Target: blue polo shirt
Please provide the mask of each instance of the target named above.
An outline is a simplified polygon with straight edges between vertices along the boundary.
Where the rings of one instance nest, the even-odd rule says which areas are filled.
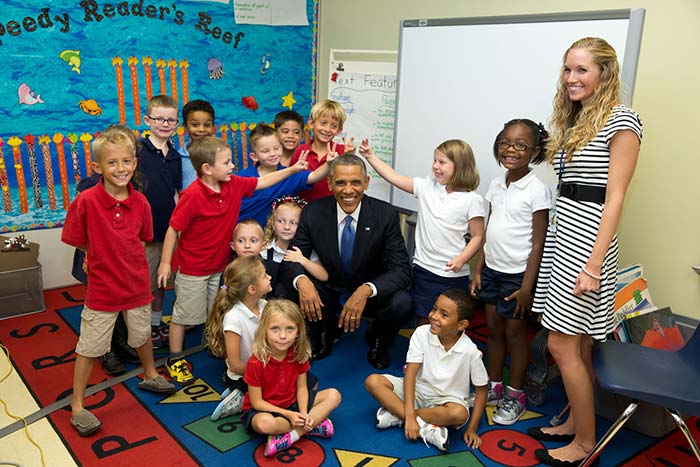
[[[239,216],[240,220],[251,218],[255,219],[264,229],[266,224],[267,218],[271,211],[271,205],[275,198],[288,195],[292,196],[303,190],[309,189],[314,185],[308,185],[307,180],[312,171],[302,171],[297,173],[293,174],[282,181],[270,187],[264,189],[256,190],[251,197],[243,199]],[[250,166],[246,169],[240,172],[236,175],[244,177],[254,177],[259,178],[259,174],[256,166]],[[281,170],[287,168],[279,163],[277,170]]]
[[[191,161],[186,144],[183,144],[178,151],[181,156],[182,162],[182,189],[183,191],[193,183],[198,177],[195,169]]]
[[[181,190],[182,182],[182,173],[181,156],[169,140],[167,144],[167,154],[156,148],[147,136],[141,139],[141,147],[138,153],[138,168],[143,177],[144,194],[150,205],[152,213],[154,234],[152,242],[162,242],[166,233],[172,213],[175,207],[175,194]]]

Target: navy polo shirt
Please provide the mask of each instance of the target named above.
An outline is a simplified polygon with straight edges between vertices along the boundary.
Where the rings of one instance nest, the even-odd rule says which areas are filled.
[[[243,199],[239,216],[240,220],[251,218],[256,220],[264,229],[266,224],[267,218],[272,210],[272,203],[276,198],[289,195],[293,196],[302,190],[309,189],[314,186],[307,183],[308,178],[311,173],[310,171],[302,171],[293,174],[282,181],[268,188],[256,190],[252,196]],[[259,174],[256,166],[249,166],[248,168],[238,172],[237,176],[259,178]],[[279,163],[277,171],[287,168]]]
[[[181,156],[169,140],[167,144],[167,154],[164,156],[162,151],[154,146],[147,136],[141,139],[142,144],[138,154],[138,168],[144,179],[142,183],[144,187],[143,193],[146,197],[150,205],[152,214],[154,235],[153,242],[162,242],[169,225],[170,218],[175,207],[175,194],[181,190],[182,182],[182,173]]]

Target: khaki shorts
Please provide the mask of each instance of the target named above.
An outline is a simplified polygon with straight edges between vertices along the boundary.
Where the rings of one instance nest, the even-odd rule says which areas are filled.
[[[464,407],[468,414],[467,421],[469,416],[469,406],[467,400],[451,395],[442,396],[430,395],[426,395],[416,391],[414,399],[415,408],[429,408],[442,405],[449,403],[453,403]],[[388,374],[382,374],[393,386],[393,392],[403,401],[405,401],[404,392],[404,378]]]
[[[149,268],[151,284],[151,293],[158,289],[157,276],[162,254],[163,246],[163,242],[153,242],[151,243],[146,243],[145,248],[145,253]],[[167,286],[172,287],[174,283],[174,274],[170,274],[168,281]]]
[[[111,350],[111,339],[117,317],[119,312],[110,312],[96,311],[84,306],[81,316],[80,333],[79,339],[76,349],[76,353],[85,357],[100,357]],[[123,312],[128,331],[128,345],[135,348],[143,346],[150,336],[151,326],[151,315],[150,304],[143,306],[124,311]]]
[[[212,274],[207,276],[193,276],[184,274],[178,271],[174,282],[176,298],[172,314],[172,323],[183,325],[197,325],[205,323],[210,309],[218,292],[221,273]]]

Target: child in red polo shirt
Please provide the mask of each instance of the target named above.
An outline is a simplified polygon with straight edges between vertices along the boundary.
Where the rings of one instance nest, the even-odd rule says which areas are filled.
[[[325,163],[328,153],[335,152],[340,155],[355,152],[354,138],[342,139],[343,144],[334,144],[333,139],[342,132],[346,116],[344,108],[336,101],[326,99],[318,102],[313,106],[308,122],[312,135],[312,139],[310,143],[299,145],[296,149],[291,159],[290,164],[296,163],[304,152],[308,152],[306,159],[310,170],[313,171]],[[327,180],[323,179],[314,184],[312,188],[297,193],[300,197],[308,202],[331,195]]]
[[[175,281],[176,300],[173,310],[169,335],[170,356],[166,364],[166,368],[173,381],[183,385],[191,384],[194,380],[182,352],[186,326],[204,324],[219,288],[220,275],[230,260],[229,242],[237,221],[243,197],[250,197],[255,190],[267,188],[308,167],[304,157],[294,166],[259,177],[239,177],[231,174],[233,167],[231,150],[223,140],[213,137],[204,137],[192,142],[188,148],[191,160],[199,178],[183,192],[170,220],[170,224],[166,233],[158,276],[159,284],[165,286],[172,271],[176,272]]]
[[[329,388],[317,392],[318,379],[309,372],[311,350],[304,317],[296,304],[288,300],[271,300],[265,306],[253,339],[252,354],[246,366],[243,379],[248,386],[248,391],[244,397],[241,421],[247,433],[269,435],[263,452],[266,457],[274,456],[279,451],[288,449],[303,436],[330,438],[334,433],[334,427],[328,415],[341,403],[341,396],[338,390]]]
[[[128,330],[128,344],[136,349],[144,369],[144,380],[138,384],[139,388],[161,393],[174,393],[176,388],[159,375],[154,365],[150,328],[150,303],[152,299],[148,266],[143,243],[152,241],[153,229],[150,207],[145,197],[134,190],[130,183],[137,165],[134,140],[118,129],[108,129],[93,142],[94,170],[102,176],[99,184],[82,192],[70,205],[62,233],[63,242],[86,251],[88,282],[84,308],[81,315],[81,328],[77,346],[74,374],[71,424],[81,436],[87,436],[99,428],[102,423],[93,414],[84,408],[84,396],[95,358],[110,351],[111,336],[118,313],[123,311]]]

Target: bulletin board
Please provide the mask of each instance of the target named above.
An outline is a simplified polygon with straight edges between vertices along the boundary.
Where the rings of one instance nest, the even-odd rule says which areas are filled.
[[[143,122],[148,98],[163,93],[175,98],[180,108],[191,99],[204,99],[214,104],[216,134],[227,141],[238,158],[237,169],[248,165],[247,131],[259,122],[271,122],[277,112],[291,108],[306,117],[315,98],[318,0],[297,0],[293,2],[221,0],[178,1],[138,0],[116,1],[88,0],[46,0],[42,1],[4,0],[0,17],[0,233],[61,226],[78,181],[91,173],[91,140],[108,125],[118,123],[129,125],[140,136],[147,128]],[[187,136],[180,126],[173,139],[176,148],[187,142]],[[274,19],[268,22],[255,11],[241,12],[252,4]],[[295,25],[284,25],[292,7],[297,9]]]

